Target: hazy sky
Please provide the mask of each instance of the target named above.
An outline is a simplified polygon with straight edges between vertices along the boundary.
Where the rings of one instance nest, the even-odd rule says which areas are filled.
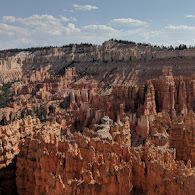
[[[0,49],[33,47],[38,46],[59,46],[71,43],[78,43],[85,42],[98,44],[102,44],[102,42],[111,38],[122,39],[138,42],[143,42],[161,45],[178,45],[182,43],[189,45],[195,45],[195,0],[106,0],[0,0]]]

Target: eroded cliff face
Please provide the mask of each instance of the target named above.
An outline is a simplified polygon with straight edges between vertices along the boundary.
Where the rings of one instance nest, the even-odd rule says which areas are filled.
[[[17,157],[20,151],[19,144],[24,142],[27,136],[31,136],[37,129],[40,129],[41,125],[39,122],[39,120],[33,119],[29,116],[28,118],[16,121],[11,124],[7,126],[1,126],[0,129],[0,141],[1,139],[0,147],[1,151],[0,172],[0,190],[1,194],[16,194],[17,190],[15,178],[15,173],[17,168],[16,165]]]
[[[8,82],[22,79],[23,74],[28,70],[40,70],[40,67],[47,67],[51,70],[57,73],[63,72],[64,68],[71,67],[76,67],[76,71],[82,74],[86,74],[96,76],[101,80],[104,73],[111,74],[113,70],[122,73],[124,70],[126,75],[135,70],[140,74],[139,80],[145,82],[146,80],[160,76],[161,70],[164,65],[171,66],[174,68],[175,74],[188,76],[192,74],[192,70],[195,71],[194,67],[195,49],[175,50],[167,50],[153,47],[134,44],[122,44],[110,41],[106,41],[100,46],[82,44],[84,45],[73,45],[64,47],[45,49],[28,52],[4,52],[0,53],[0,82]],[[184,62],[187,67],[181,66]]]
[[[16,151],[20,150],[19,154],[14,152],[10,159],[17,155],[16,185],[18,194],[113,194],[185,194],[194,194],[195,174],[195,169],[192,168],[190,160],[185,165],[183,161],[176,161],[176,149],[169,149],[166,144],[162,146],[154,145],[151,137],[148,137],[145,145],[131,148],[131,142],[129,117],[125,117],[120,124],[114,122],[108,117],[103,117],[100,125],[95,125],[93,130],[85,128],[83,134],[77,132],[72,134],[68,129],[62,130],[60,125],[56,122],[48,123],[42,126],[38,119],[33,119],[29,116],[26,120],[17,121],[20,125],[19,129],[23,128],[20,134],[24,136],[17,146]],[[15,140],[11,135],[8,141]],[[3,185],[3,189],[7,192],[7,189]],[[7,126],[6,129],[11,129]]]
[[[1,145],[0,182],[1,192],[7,194],[34,194],[191,194],[195,194],[195,147],[194,132],[195,108],[194,103],[195,93],[194,76],[174,76],[174,70],[168,66],[162,67],[161,74],[158,78],[148,79],[144,82],[140,82],[140,75],[138,70],[119,71],[115,68],[98,76],[77,71],[81,66],[81,61],[79,67],[67,67],[63,76],[55,76],[48,67],[23,73],[21,80],[11,85],[12,96],[8,107],[0,109],[0,140]],[[101,48],[96,47],[97,54],[100,49],[104,50],[104,58],[109,62],[109,55],[120,56],[120,52],[116,54],[113,48],[120,47],[106,42]],[[42,57],[55,53],[56,60],[60,49],[56,48],[52,51],[45,51]],[[77,54],[83,56],[83,63],[87,54],[94,51],[92,46],[87,50],[80,48],[86,52]],[[70,52],[76,52],[78,48],[76,47]],[[129,54],[128,48],[121,47],[122,52],[125,48]],[[145,79],[151,74],[147,71]],[[38,65],[42,61],[36,61]],[[62,48],[66,50],[71,48]],[[142,47],[137,49],[141,51]],[[130,59],[134,61],[139,59]]]
[[[132,164],[130,158],[129,141],[126,137],[130,136],[129,122],[126,118],[124,126],[117,127],[113,126],[111,121],[107,116],[102,119],[103,124],[95,128],[99,128],[96,132],[86,129],[84,130],[84,134],[79,133],[62,135],[64,134],[58,127],[48,129],[47,126],[39,132],[38,132],[31,138],[27,138],[23,144],[21,144],[21,151],[17,159],[17,164],[16,181],[19,194],[102,194],[129,194],[132,189],[132,185],[131,180],[132,176],[131,171]],[[112,129],[113,132],[108,133]],[[123,132],[120,135],[119,131]]]
[[[179,160],[179,162],[175,160],[175,151],[172,149],[168,149],[165,147],[156,147],[148,140],[144,148],[140,147],[132,149],[133,159],[132,182],[134,187],[133,191],[137,194],[172,194],[170,195],[179,194],[194,194],[195,190],[194,188],[195,180],[195,169],[191,167],[190,162],[185,166],[183,162]]]

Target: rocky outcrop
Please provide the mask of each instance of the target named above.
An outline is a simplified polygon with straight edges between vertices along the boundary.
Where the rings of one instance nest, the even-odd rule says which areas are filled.
[[[170,147],[176,148],[176,156],[178,160],[182,160],[186,163],[190,160],[192,164],[192,166],[195,166],[195,149],[194,130],[194,121],[195,119],[194,112],[190,111],[185,117],[180,117],[177,121],[173,121],[171,125],[170,134]]]
[[[0,192],[3,194],[15,194],[17,190],[15,182],[15,175],[16,167],[15,165],[16,161],[16,157],[19,153],[20,151],[19,146],[20,142],[24,142],[25,139],[27,135],[29,136],[33,134],[35,130],[40,128],[40,124],[38,120],[37,119],[33,119],[29,116],[28,118],[17,121],[7,126],[0,126],[0,151],[1,149],[0,156],[0,179],[1,177],[0,184]]]
[[[104,128],[104,129],[93,132],[87,129],[84,130],[84,135],[79,133],[63,135],[58,126],[50,128],[47,126],[36,132],[32,138],[26,138],[24,143],[20,145],[20,153],[17,159],[17,174],[16,182],[19,194],[100,194],[130,194],[132,187],[131,161],[130,158],[129,141],[130,132],[128,119],[124,119],[125,123],[121,126],[123,134],[120,135],[116,127],[109,127],[113,124],[107,116],[102,119],[103,125],[95,128]],[[112,142],[112,134],[117,138],[117,142]],[[110,137],[106,137],[109,133],[110,128]]]
[[[134,188],[133,191],[137,194],[169,194],[173,195],[177,193],[178,194],[195,194],[195,189],[194,187],[195,183],[195,169],[190,167],[190,163],[186,166],[181,162],[183,161],[177,162],[175,159],[175,151],[172,149],[169,150],[163,147],[156,147],[148,141],[146,142],[145,148],[141,147],[132,149],[133,159],[132,157],[133,165],[133,169],[132,171],[133,175],[132,180]]]
[[[29,57],[17,62],[23,66],[23,62],[37,65],[34,71],[26,71],[21,80],[11,85],[11,95],[9,107],[0,109],[0,122],[4,126],[0,126],[0,189],[2,194],[15,194],[17,189],[18,194],[161,194],[194,194],[195,170],[194,171],[195,159],[194,125],[195,115],[195,87],[194,83],[195,77],[174,76],[174,70],[169,66],[163,67],[162,74],[159,78],[153,78],[147,70],[144,78],[151,77],[145,82],[139,83],[140,73],[143,69],[143,65],[136,65],[137,69],[133,69],[129,63],[145,63],[144,57],[154,62],[159,57],[154,57],[154,50],[142,47],[119,45],[112,42],[107,42],[101,47],[90,46],[86,47],[76,46],[37,51],[32,53],[28,53]],[[59,67],[69,63],[62,76],[56,76],[52,71],[52,63]],[[88,75],[87,68],[89,64],[93,64],[97,68],[97,72]],[[116,67],[116,60],[119,65],[125,63],[121,72]],[[45,67],[48,61],[52,62],[49,66]],[[159,70],[162,66],[155,65]],[[41,63],[44,68],[38,67]],[[152,70],[151,75],[156,71]]]
[[[158,72],[156,76],[160,74],[160,70],[165,64],[173,66],[181,74],[190,75],[195,71],[193,67],[193,58],[195,58],[195,49],[175,50],[171,50],[156,48],[158,47],[145,46],[137,44],[122,44],[110,41],[106,41],[101,46],[82,44],[84,45],[72,45],[64,47],[37,50],[29,52],[4,52],[0,53],[0,82],[6,82],[21,79],[23,74],[28,70],[38,70],[42,67],[47,67],[51,70],[55,70],[57,72],[61,72],[65,68],[75,66],[78,72],[82,74],[101,75],[108,71],[108,73],[117,69],[120,73],[126,70],[126,74],[130,76],[130,72],[132,71],[134,76],[139,73],[143,78],[138,77],[141,80],[145,80],[150,79]],[[189,69],[183,69],[177,65],[179,58],[180,62],[182,57],[188,64]],[[150,74],[145,70],[150,70]],[[30,78],[34,80],[34,77]],[[158,69],[156,73],[156,69]]]
[[[57,124],[51,127],[47,125],[36,131],[32,137],[28,136],[23,143],[20,144],[20,151],[17,162],[16,182],[19,194],[51,194],[55,193],[60,194],[124,194],[136,193],[137,194],[176,194],[194,194],[194,185],[195,169],[191,167],[191,163],[189,160],[186,166],[182,161],[176,161],[176,149],[167,149],[167,145],[161,146],[154,146],[150,138],[147,139],[145,146],[130,148],[130,128],[128,116],[124,118],[124,123],[113,123],[112,120],[105,116],[102,120],[102,124],[94,126],[92,130],[85,128],[83,134],[77,133],[72,134],[67,132],[64,134]]]

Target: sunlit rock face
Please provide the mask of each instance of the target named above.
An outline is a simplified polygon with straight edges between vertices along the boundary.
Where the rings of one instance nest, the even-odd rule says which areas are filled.
[[[1,70],[0,101],[0,194],[91,194],[182,194],[195,195],[195,139],[194,135],[195,107],[195,80],[192,63],[194,56],[194,50],[168,51],[137,45],[123,45],[109,41],[100,46],[84,45],[75,45],[68,47],[28,52],[1,54],[0,65]],[[185,69],[182,65],[184,61],[193,69]]]
[[[129,147],[129,140],[130,132],[128,119],[124,119],[125,123],[120,126],[116,127],[112,124],[108,122],[109,118],[102,118],[102,126],[107,129],[116,128],[115,134],[110,132],[110,137],[107,137],[108,132],[104,131],[99,134],[89,129],[85,129],[83,135],[80,133],[65,135],[60,135],[60,130],[59,125],[49,129],[46,125],[40,132],[36,132],[32,137],[27,138],[23,144],[21,144],[21,150],[17,161],[16,182],[19,194],[31,193],[36,194],[51,194],[55,193],[60,194],[110,194],[108,193],[116,194],[120,193],[129,194],[132,190],[132,172],[131,174],[132,164]],[[123,132],[120,136],[119,131]],[[30,171],[26,171],[27,168]]]

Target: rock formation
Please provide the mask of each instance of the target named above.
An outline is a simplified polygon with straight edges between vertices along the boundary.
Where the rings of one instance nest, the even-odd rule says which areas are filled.
[[[110,140],[103,136],[105,132],[100,135],[96,134],[87,129],[84,130],[84,135],[78,133],[66,135],[62,135],[58,126],[51,128],[46,126],[40,131],[35,133],[33,137],[26,138],[25,142],[21,146],[20,153],[17,159],[16,183],[18,188],[18,194],[25,194],[29,193],[38,194],[115,194],[122,193],[129,194],[132,189],[132,185],[131,180],[132,176],[131,171],[131,164],[129,146],[123,145],[120,146],[120,143],[111,143],[112,137],[110,134]],[[124,131],[129,131],[127,136],[130,135],[130,129],[127,123],[121,130]],[[108,118],[103,118],[104,125],[108,125],[109,129]],[[120,139],[120,134],[118,134],[118,138]]]
[[[7,82],[22,79],[22,74],[29,70],[38,70],[42,67],[45,67],[56,72],[62,72],[64,68],[72,67],[76,67],[76,70],[81,74],[89,74],[95,76],[100,76],[104,74],[109,74],[116,70],[121,73],[125,70],[125,76],[129,76],[133,77],[137,74],[139,74],[138,80],[143,81],[153,78],[157,75],[160,76],[162,67],[165,65],[174,67],[174,74],[189,76],[195,71],[194,67],[195,49],[173,50],[161,49],[158,47],[147,46],[136,44],[123,44],[111,41],[106,41],[100,46],[84,44],[78,45],[72,45],[64,47],[45,49],[39,49],[26,52],[25,51],[17,52],[8,52],[4,51],[0,52],[0,82]],[[181,65],[183,63],[187,64],[185,68]]]
[[[27,52],[17,53],[0,53],[0,64],[1,76],[0,93],[1,97],[0,104],[0,194],[114,194],[176,194],[191,195],[195,194],[195,137],[194,133],[195,109],[195,78],[193,74],[192,62],[194,58],[194,50],[167,51],[147,46],[131,44],[125,45],[109,41],[100,46],[78,45]],[[189,69],[184,70],[183,65],[177,65],[180,58],[180,64],[184,62],[189,63]],[[9,94],[5,99],[1,94]],[[9,80],[14,82],[9,84]]]

